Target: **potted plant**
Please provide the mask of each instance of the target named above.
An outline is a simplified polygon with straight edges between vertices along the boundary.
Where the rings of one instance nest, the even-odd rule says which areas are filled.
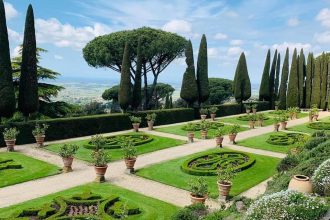
[[[209,111],[207,108],[201,108],[200,111],[200,115],[202,120],[205,120],[207,117],[207,115]]]
[[[19,133],[19,131],[14,127],[12,128],[5,128],[3,134],[5,142],[7,147],[7,151],[14,151],[15,141],[16,143],[16,138]]]
[[[219,127],[215,132],[215,135],[216,145],[220,147],[221,149],[222,147],[222,143],[224,138],[225,132],[224,128],[223,127]]]
[[[229,130],[229,138],[231,143],[236,144],[235,140],[240,128],[241,127],[237,124],[235,124],[231,126]]]
[[[188,130],[187,135],[188,139],[188,143],[193,143],[194,141],[194,133],[196,129],[196,128],[195,124],[191,123],[188,123],[186,127],[187,132]]]
[[[235,172],[233,167],[231,166],[230,166],[226,168],[218,169],[217,175],[218,173],[218,181],[217,179],[218,188],[220,196],[221,197],[226,199],[228,196],[230,192],[230,190],[232,186],[232,179],[236,176],[236,172]]]
[[[257,113],[257,118],[259,126],[262,127],[264,125],[265,115],[263,113],[259,113],[258,115]]]
[[[139,131],[139,127],[141,122],[141,117],[131,116],[130,115],[130,119],[132,123],[133,129],[134,132],[138,132]]]
[[[279,107],[280,101],[275,101],[275,111],[277,111]]]
[[[72,165],[74,157],[73,157],[76,153],[79,148],[77,145],[73,144],[65,144],[61,146],[60,146],[59,150],[58,155],[62,157],[63,162],[64,166],[63,168],[63,172],[67,173],[72,171]]]
[[[103,182],[105,181],[105,177],[104,176],[106,172],[108,167],[107,163],[110,162],[110,156],[102,149],[98,149],[100,150],[94,150],[92,153],[92,158],[94,166],[94,168],[96,173],[96,177],[95,181],[98,182]]]
[[[301,110],[297,107],[294,107],[293,110],[293,119],[297,119],[298,118],[298,114],[300,111]]]
[[[252,110],[253,114],[256,114],[258,105],[256,104],[252,104]]]
[[[137,152],[136,148],[132,142],[133,141],[128,140],[128,141],[123,142],[121,147],[123,151],[123,156],[125,161],[126,167],[130,174],[134,172],[134,167],[136,160],[137,156]]]
[[[201,137],[203,140],[207,139],[207,135],[209,127],[210,127],[210,123],[207,121],[206,120],[202,120],[200,124],[201,132]]]
[[[316,121],[318,121],[319,113],[319,112],[318,108],[316,104],[315,104],[312,106],[313,116]]]
[[[282,130],[286,130],[288,116],[286,114],[282,114],[284,115],[280,116],[280,120],[281,128]]]
[[[311,108],[309,111],[309,122],[313,122],[314,116],[314,112]]]
[[[214,106],[210,108],[209,107],[210,115],[212,120],[215,121],[216,115],[218,108]]]
[[[38,123],[36,123],[35,128],[32,132],[32,133],[34,136],[38,147],[42,147],[44,144],[46,130],[47,130],[49,126],[47,124],[43,124],[41,125]]]
[[[246,113],[249,114],[250,114],[251,110],[251,105],[249,104],[244,104],[245,110],[246,108]]]
[[[202,203],[204,204],[206,200],[208,192],[208,186],[206,181],[203,177],[199,177],[195,180],[190,181],[189,185],[190,191],[191,200],[192,204],[198,203]]]
[[[257,115],[253,114],[248,116],[249,118],[249,125],[250,129],[253,129],[255,125],[256,120],[256,116]]]
[[[153,130],[153,126],[156,119],[156,115],[157,117],[156,113],[150,113],[149,115],[148,113],[146,117],[148,125],[148,130],[150,130],[148,131]]]
[[[93,146],[94,146],[94,150],[96,150],[96,151],[103,148],[106,143],[106,139],[101,135],[99,134],[95,134],[97,135],[91,136],[91,140],[90,141]]]
[[[279,131],[280,123],[281,119],[280,121],[280,117],[276,116],[274,119],[274,131],[278,132]]]

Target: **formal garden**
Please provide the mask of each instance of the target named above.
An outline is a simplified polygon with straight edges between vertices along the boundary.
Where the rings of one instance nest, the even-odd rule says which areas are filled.
[[[104,91],[102,97],[111,107],[108,112],[102,111],[99,105],[77,106],[52,100],[62,88],[41,80],[55,78],[60,74],[39,65],[40,55],[44,50],[37,47],[33,8],[30,4],[27,10],[23,41],[19,57],[11,58],[10,53],[4,2],[0,0],[0,129],[0,219],[34,220],[49,219],[140,219],[207,220],[232,219],[261,220],[265,219],[284,220],[294,219],[309,220],[330,219],[330,96],[329,53],[315,57],[310,53],[306,61],[303,49],[299,53],[294,49],[290,67],[288,48],[282,66],[279,52],[275,50],[272,62],[268,49],[258,95],[253,95],[245,54],[241,53],[232,80],[208,77],[208,51],[206,35],[202,35],[195,68],[192,42],[174,33],[147,27],[120,31],[96,37],[86,44],[81,54],[90,67],[106,67],[121,74],[119,84]],[[173,100],[174,89],[171,85],[158,82],[160,73],[176,58],[185,58],[186,68],[183,74],[179,100]]]

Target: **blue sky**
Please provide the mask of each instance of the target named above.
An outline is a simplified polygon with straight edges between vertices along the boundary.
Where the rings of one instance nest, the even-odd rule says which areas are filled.
[[[46,48],[49,52],[43,56],[42,65],[54,69],[66,77],[74,77],[96,79],[112,82],[119,80],[119,74],[108,69],[96,69],[88,66],[82,56],[82,49],[86,43],[97,36],[121,30],[148,26],[174,32],[192,40],[194,49],[194,55],[197,56],[199,43],[202,34],[206,33],[208,44],[209,66],[209,77],[220,77],[232,79],[240,53],[244,51],[247,59],[248,69],[252,83],[259,84],[263,68],[265,56],[268,48],[280,50],[283,60],[285,48],[289,46],[291,54],[294,47],[303,48],[306,52],[311,51],[315,54],[330,50],[330,0],[277,0],[269,0],[265,1],[257,0],[234,1],[206,0],[123,0],[119,1],[95,0],[6,0],[7,21],[9,30],[12,57],[17,53],[17,46],[22,42],[26,9],[29,3],[33,5],[35,15],[38,47]],[[180,83],[185,69],[184,59],[177,59],[161,74],[160,81],[171,83]]]

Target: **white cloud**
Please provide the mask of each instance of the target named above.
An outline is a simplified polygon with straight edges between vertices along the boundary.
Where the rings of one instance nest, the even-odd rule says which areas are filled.
[[[100,23],[96,23],[92,26],[75,27],[69,24],[63,24],[55,18],[51,18],[47,20],[41,19],[36,19],[36,24],[35,22],[37,39],[38,43],[51,43],[58,47],[69,47],[77,49],[83,48],[87,42],[91,40],[95,37],[106,34],[111,32],[111,28],[108,26]]]
[[[275,50],[276,49],[280,52],[285,52],[288,47],[289,49],[289,51],[293,51],[295,48],[299,51],[301,49],[303,49],[305,51],[310,51],[312,49],[312,45],[308,43],[302,43],[284,42],[280,44],[274,44],[270,47]]]
[[[16,17],[18,14],[17,10],[15,9],[13,5],[7,2],[4,2],[5,9],[6,15],[6,19],[9,20],[12,18]]]
[[[15,57],[19,56],[19,52],[21,48],[20,46],[16,46],[11,53],[11,57]]]
[[[326,31],[326,32],[319,33],[315,33],[314,38],[318,43],[325,44],[329,44],[330,42],[330,31]]]
[[[231,40],[230,43],[230,45],[237,46],[244,44],[243,43],[243,41],[238,39],[234,39],[236,40]]]
[[[56,54],[55,56],[54,54],[54,58],[58,60],[62,60],[64,58],[61,56]]]
[[[299,25],[300,22],[298,18],[291,18],[287,21],[287,25],[293,27]]]
[[[235,46],[236,47],[232,47],[228,48],[227,53],[228,56],[235,56],[239,55],[242,51],[243,53],[243,49],[241,47]]]
[[[223,40],[228,38],[229,37],[225,34],[221,33],[217,33],[214,37],[214,39],[219,40]]]
[[[192,27],[191,23],[188,22],[184,20],[178,20],[174,19],[176,20],[172,20],[165,24],[162,29],[165,31],[177,33],[180,33],[187,34],[192,32]]]
[[[8,27],[8,32],[9,40],[16,41],[22,41],[22,36],[17,32],[9,28]]]
[[[330,27],[330,10],[329,8],[325,8],[321,10],[316,17],[316,20],[321,22],[322,25],[326,27]]]
[[[207,51],[208,57],[213,58],[214,58],[218,57],[219,53],[218,49],[216,48],[208,48]]]

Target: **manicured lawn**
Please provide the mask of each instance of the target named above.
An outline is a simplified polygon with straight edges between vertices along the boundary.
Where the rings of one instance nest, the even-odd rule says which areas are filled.
[[[220,119],[220,122],[230,123],[234,124],[245,125],[249,126],[248,121],[239,120],[238,117],[230,117],[226,118]],[[274,119],[271,117],[270,117],[266,120],[264,120],[264,126],[270,125],[274,123]],[[257,124],[256,125],[258,128]]]
[[[187,136],[187,131],[186,131],[181,128],[185,125],[174,125],[176,126],[171,126],[154,129],[157,131],[174,134],[183,136]],[[212,129],[211,128],[208,132],[208,138],[213,138],[216,130]],[[195,131],[195,137],[197,138],[201,138],[200,131]],[[226,132],[227,135],[230,128],[230,125],[225,125],[224,128]],[[241,127],[240,130],[240,131],[244,131],[249,129],[245,127]]]
[[[159,150],[176,146],[181,145],[185,143],[185,141],[168,138],[157,136],[150,135],[153,139],[153,141],[140,145],[137,146],[137,152],[139,155],[142,154]],[[87,149],[83,146],[89,142],[89,140],[85,140],[83,141],[73,142],[69,142],[76,144],[80,147],[75,156],[75,158],[89,162],[91,162],[91,155],[92,151],[91,149]],[[112,149],[106,150],[110,155],[112,161],[122,159],[122,149],[118,148],[120,149]],[[46,146],[45,149],[58,153],[59,149],[62,144],[54,144],[52,145]],[[142,132],[139,133],[143,134]],[[129,133],[132,134],[134,133]]]
[[[283,132],[273,132],[262,135],[245,139],[241,141],[238,141],[238,145],[253,148],[260,149],[277,152],[283,153],[287,153],[290,149],[296,146],[295,144],[289,145],[276,145],[268,143],[267,140],[270,136],[270,135],[280,133],[285,133]]]
[[[39,207],[46,203],[52,202],[52,199],[58,196],[62,196],[67,198],[71,196],[76,194],[80,194],[88,190],[99,195],[108,197],[112,195],[120,196],[119,197],[128,203],[138,207],[142,212],[139,214],[130,216],[130,217],[126,219],[142,219],[146,220],[153,219],[165,220],[170,218],[178,209],[176,206],[163,202],[159,200],[144,196],[140,194],[118,187],[107,183],[101,184],[92,183],[86,185],[75,187],[58,193],[52,194],[16,205],[0,209],[0,218],[8,218],[14,213],[20,210],[35,207]]]
[[[137,171],[137,175],[163,183],[187,190],[190,188],[188,184],[190,180],[198,178],[198,176],[190,175],[181,171],[181,164],[186,160],[190,158],[195,155],[204,154],[205,152],[187,156],[181,158],[150,166]],[[251,167],[243,171],[239,172],[237,176],[233,179],[233,186],[230,195],[233,196],[237,195],[258,184],[276,173],[276,166],[281,159],[264,156],[257,155],[253,155],[256,160],[255,164]],[[218,197],[218,191],[216,182],[218,178],[215,176],[204,176],[209,185],[210,197],[214,198]],[[218,149],[214,150],[205,151],[210,153],[220,151],[229,151],[231,150]],[[247,153],[245,154],[251,155]]]
[[[320,130],[312,129],[306,126],[309,124],[307,123],[299,125],[292,127],[288,128],[289,131],[295,131],[302,132],[310,134],[312,134],[317,131],[321,131]],[[329,117],[325,117],[327,118],[324,118],[318,121],[326,121],[330,122]],[[329,130],[328,132],[330,132]]]
[[[0,187],[3,187],[15,184],[48,176],[56,174],[60,172],[59,167],[47,163],[24,155],[16,152],[5,152],[0,154],[0,160],[12,159],[14,163],[22,165],[22,169],[8,169],[0,170]]]

